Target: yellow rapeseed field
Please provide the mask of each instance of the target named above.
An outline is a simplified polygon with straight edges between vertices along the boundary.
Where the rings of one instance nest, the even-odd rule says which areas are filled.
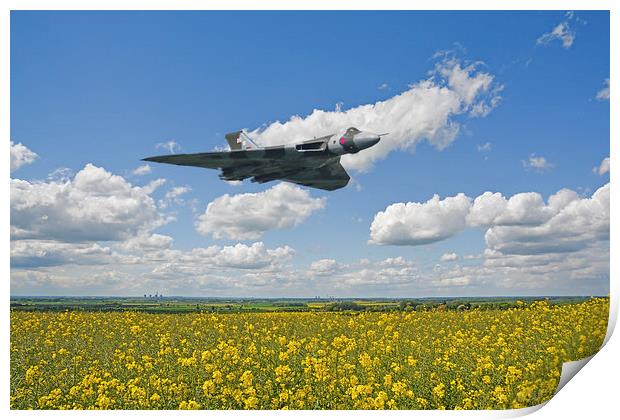
[[[594,353],[601,347],[607,324],[609,299],[596,297],[583,303],[552,306],[543,301],[507,310],[463,311],[331,313],[327,312],[240,314],[150,314],[135,312],[11,312],[11,407],[15,409],[446,409],[495,409],[524,407],[547,401],[555,391],[563,361],[579,359]]]

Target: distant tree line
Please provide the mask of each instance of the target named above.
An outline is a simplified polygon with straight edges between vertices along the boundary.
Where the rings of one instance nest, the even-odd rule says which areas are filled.
[[[405,300],[399,301],[397,305],[393,303],[384,305],[378,304],[366,305],[351,301],[345,301],[333,302],[326,304],[323,308],[324,311],[359,311],[382,312],[405,311],[415,311],[419,312],[430,311],[464,311],[476,309],[481,310],[503,310],[523,307],[525,303],[519,300],[507,301],[471,301],[455,299],[453,300],[433,301]]]

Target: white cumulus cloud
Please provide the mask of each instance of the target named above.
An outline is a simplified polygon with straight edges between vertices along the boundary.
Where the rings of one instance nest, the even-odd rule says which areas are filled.
[[[507,199],[498,193],[494,193],[486,192],[475,199],[473,204],[467,217],[467,221],[470,226],[513,225],[533,225],[543,223],[551,217],[555,212],[560,203],[564,204],[578,198],[578,194],[573,191],[564,189],[549,198],[549,206],[545,205],[544,200],[540,194],[533,192],[523,193],[519,193]]]
[[[425,203],[410,202],[406,203],[396,203],[389,206],[383,211],[376,214],[370,228],[371,232],[369,243],[381,245],[417,245],[435,242],[450,237],[464,229],[466,225],[465,219],[469,211],[471,203],[469,198],[461,193],[454,197],[448,197],[442,200],[436,195]]]
[[[31,239],[36,238],[69,242],[108,240],[116,241],[126,239],[141,232],[148,231],[163,223],[162,217],[157,213],[153,199],[148,195],[154,186],[142,187],[133,186],[120,176],[114,175],[102,168],[87,164],[72,180],[64,182],[56,181],[45,182],[11,179],[10,195],[11,225],[11,235],[13,239]]]
[[[599,166],[593,168],[593,172],[598,174],[599,175],[603,175],[610,172],[610,158],[606,156],[601,162]]]
[[[536,209],[541,212],[548,208],[551,215],[545,220],[538,223],[526,225],[514,225],[498,224],[489,228],[485,235],[487,249],[505,254],[530,255],[535,254],[573,252],[587,248],[598,242],[609,240],[610,219],[609,202],[609,183],[596,191],[591,198],[579,199],[573,191],[563,190],[550,197],[548,206]],[[554,200],[560,201],[554,206]]]
[[[18,169],[24,165],[32,163],[39,156],[21,143],[15,144],[12,140],[10,143],[10,171],[12,172]]]
[[[413,278],[415,290],[427,290],[431,293],[441,295],[445,289],[459,289],[461,293],[482,293],[491,289],[498,293],[535,293],[552,291],[557,294],[604,293],[609,283],[610,187],[607,183],[589,197],[580,197],[575,191],[563,189],[552,195],[545,201],[540,194],[532,192],[516,194],[508,198],[499,193],[486,192],[473,200],[466,199],[469,204],[467,211],[458,206],[432,211],[433,217],[426,218],[428,231],[444,233],[433,236],[438,241],[445,238],[448,231],[456,234],[467,228],[485,228],[485,251],[479,255],[466,255],[467,265],[457,265],[447,270],[437,264],[432,273],[425,273],[416,284]],[[376,215],[371,227],[370,242],[386,245],[416,245],[428,243],[419,239],[419,234],[409,221],[425,217],[423,209],[428,208],[428,203],[397,203],[400,212],[392,211],[394,204]],[[457,198],[461,194],[441,200],[429,200],[433,204]],[[442,260],[451,260],[455,256],[444,253]],[[480,258],[481,263],[472,263]]]
[[[385,211],[376,214],[370,229],[370,243],[385,245],[417,245],[436,242],[459,233],[467,227],[487,227],[485,238],[488,252],[517,255],[572,252],[578,251],[609,239],[609,183],[600,188],[589,198],[581,198],[573,190],[563,189],[550,196],[546,203],[540,194],[532,192],[516,194],[508,199],[498,193],[485,192],[472,201],[462,193],[442,200],[436,195],[425,203],[398,203],[388,206]]]
[[[489,91],[494,80],[494,76],[488,73],[482,72],[478,72],[478,63],[472,64],[462,67],[460,62],[454,59],[439,63],[436,67],[435,71],[447,81],[448,87],[456,92],[465,107],[471,106],[481,93]]]
[[[285,183],[281,183],[262,192],[231,195],[226,194],[217,198],[208,204],[206,211],[197,219],[196,226],[198,232],[204,235],[212,235],[214,239],[255,240],[259,238],[268,230],[289,228],[304,221],[314,212],[324,207],[326,198],[312,198],[307,190]]]
[[[499,103],[501,86],[495,82],[493,75],[480,69],[481,63],[464,64],[453,58],[446,58],[434,68],[429,78],[410,85],[409,89],[384,101],[359,106],[344,110],[340,108],[330,111],[315,109],[311,114],[304,117],[294,116],[284,123],[278,121],[248,134],[266,146],[310,139],[316,136],[332,134],[350,126],[379,133],[390,132],[378,144],[357,154],[343,156],[342,163],[347,169],[366,170],[376,161],[384,158],[393,150],[406,150],[413,151],[418,143],[424,139],[439,150],[443,150],[455,140],[461,127],[455,117],[464,114],[474,117],[484,116]]]

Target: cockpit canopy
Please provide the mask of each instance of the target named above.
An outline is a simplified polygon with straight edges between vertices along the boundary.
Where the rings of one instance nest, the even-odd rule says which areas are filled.
[[[346,134],[348,136],[355,135],[360,133],[362,132],[358,129],[354,127],[351,127],[347,129]]]

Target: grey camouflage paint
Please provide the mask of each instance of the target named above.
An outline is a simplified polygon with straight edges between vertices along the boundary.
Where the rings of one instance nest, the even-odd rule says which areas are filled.
[[[344,187],[348,184],[350,177],[340,163],[340,155],[350,153],[356,153],[377,143],[381,137],[375,134],[361,131],[351,127],[340,135],[334,134],[298,143],[263,148],[259,147],[241,131],[230,133],[225,136],[230,146],[231,151],[157,156],[142,159],[146,161],[198,167],[222,170],[219,177],[227,181],[241,181],[248,178],[253,182],[262,183],[279,180],[330,191]]]

